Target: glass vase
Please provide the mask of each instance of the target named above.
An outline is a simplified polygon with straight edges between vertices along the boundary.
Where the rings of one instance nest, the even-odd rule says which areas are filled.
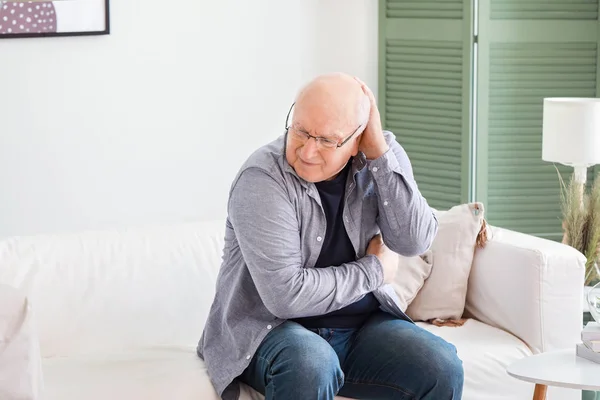
[[[597,279],[600,275],[600,273],[597,273],[596,277],[591,283],[593,286],[588,290],[586,286],[587,294],[585,297],[588,305],[589,313],[593,320],[600,323],[600,281]],[[600,400],[600,392],[582,390],[582,400]],[[593,264],[596,271],[597,272],[599,267],[597,262]],[[584,323],[590,320],[588,318],[584,318]]]
[[[592,317],[596,322],[600,323],[600,282],[598,282],[588,291],[587,296],[587,302],[589,307],[589,311]]]

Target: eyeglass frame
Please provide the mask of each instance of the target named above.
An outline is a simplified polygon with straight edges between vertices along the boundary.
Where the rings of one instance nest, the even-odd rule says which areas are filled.
[[[336,144],[336,147],[323,147],[329,149],[338,149],[348,142],[360,129],[364,124],[360,124],[352,134],[345,139],[340,143]],[[287,139],[288,131],[292,127],[288,125],[290,115],[295,105],[295,101],[291,106],[287,114],[285,124],[285,133]],[[325,139],[330,140],[330,139],[323,137],[318,136],[314,136],[309,133],[305,131],[301,131],[308,136],[307,141],[312,137],[318,144],[321,139]]]

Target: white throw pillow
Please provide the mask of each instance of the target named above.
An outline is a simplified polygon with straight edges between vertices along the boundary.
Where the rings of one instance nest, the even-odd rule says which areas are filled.
[[[411,304],[417,294],[432,271],[432,251],[429,250],[421,256],[409,257],[398,255],[398,269],[394,280],[391,284],[399,299],[402,311],[406,312],[407,307]]]
[[[43,379],[41,365],[41,355],[34,325],[31,306],[26,297],[16,289],[8,285],[0,284],[0,399],[34,400],[40,398],[43,390]]]
[[[470,203],[456,206],[447,211],[435,211],[439,225],[439,229],[431,247],[433,255],[433,266],[431,272],[422,287],[408,307],[406,312],[409,317],[416,321],[428,321],[436,319],[449,320],[459,320],[463,315],[466,299],[468,280],[473,260],[478,235],[483,226],[484,218],[484,208],[482,203]]]

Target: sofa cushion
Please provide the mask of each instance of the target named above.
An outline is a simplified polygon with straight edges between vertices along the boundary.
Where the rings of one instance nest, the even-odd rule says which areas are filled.
[[[179,224],[160,224],[112,230],[16,237],[0,241],[0,283],[6,283],[26,293],[35,311],[37,331],[43,356],[71,356],[93,352],[115,352],[137,346],[150,346],[156,344],[186,345],[198,342],[214,296],[215,284],[223,253],[225,222],[220,220]]]
[[[129,400],[133,399],[156,400],[219,400],[208,377],[203,361],[197,357],[193,347],[182,347],[164,346],[129,352],[96,355],[49,358],[43,360],[46,384],[46,400]],[[506,374],[505,369],[509,363],[531,353],[521,341],[501,330],[470,319],[464,326],[457,328],[437,327],[426,324],[419,324],[456,345],[458,353],[464,364],[466,379],[463,400],[490,399],[490,393],[494,393],[497,400],[530,400],[532,385],[518,381]],[[241,400],[259,400],[264,398],[244,385]]]
[[[482,323],[473,319],[468,319],[464,325],[459,327],[440,327],[427,323],[417,322],[418,325],[445,339],[456,346],[459,358],[463,361],[465,377],[463,400],[479,400],[484,399],[505,400],[530,400],[533,396],[533,385],[513,378],[506,373],[506,367],[514,361],[532,354],[529,348],[520,340],[514,336],[500,329]]]
[[[162,347],[151,347],[141,350],[129,352],[47,358],[43,360],[45,376],[47,400],[101,400],[112,399],[116,400],[137,399],[153,400],[164,399],[194,400],[201,399],[218,399],[216,394],[206,373],[206,369],[201,359],[197,356],[193,347],[183,347],[166,346]]]
[[[219,400],[208,376],[204,363],[196,354],[194,347],[174,346],[156,346],[140,350],[115,354],[108,354],[66,357],[53,357],[42,360],[45,373],[46,385],[45,400],[130,400],[134,399],[155,400]],[[247,386],[243,385],[240,400],[253,400],[263,398]]]
[[[424,284],[408,307],[406,312],[408,316],[417,321],[426,321],[434,319],[448,319],[457,320],[462,317],[465,306],[469,276],[473,260],[477,237],[482,227],[484,210],[482,203],[470,203],[453,207],[447,211],[435,211],[439,224],[439,229],[431,247],[433,263],[432,269]]]
[[[33,310],[26,296],[16,289],[10,286],[0,284],[0,399],[15,399],[32,400],[40,398],[43,387],[43,378],[39,345],[34,322]]]

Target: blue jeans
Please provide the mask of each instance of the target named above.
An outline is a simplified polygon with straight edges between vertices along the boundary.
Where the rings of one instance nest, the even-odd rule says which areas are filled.
[[[461,399],[464,380],[462,362],[458,357],[454,346],[435,335],[407,321],[396,318],[384,312],[377,312],[359,329],[307,329],[295,322],[287,321],[270,332],[259,347],[250,364],[238,379],[265,395],[266,400],[333,400],[336,394],[356,399],[457,400]]]

